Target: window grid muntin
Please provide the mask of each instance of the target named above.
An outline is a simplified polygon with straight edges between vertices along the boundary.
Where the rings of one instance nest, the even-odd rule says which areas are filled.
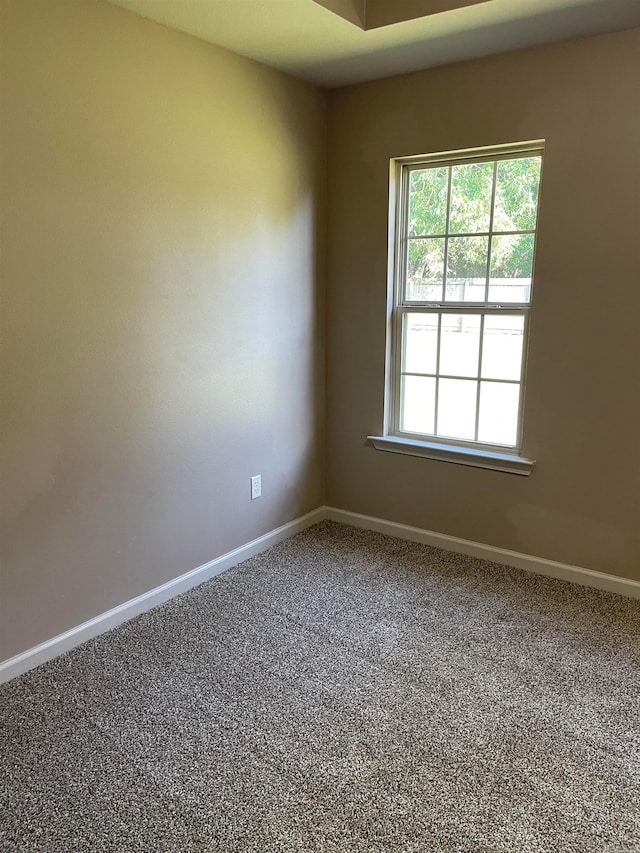
[[[492,188],[488,242],[487,261],[484,301],[488,301],[489,285],[491,274],[493,239],[493,229],[495,210],[497,175],[497,161],[494,161],[493,167]],[[477,417],[479,417],[479,400],[478,403],[478,410]],[[476,425],[476,441],[477,439],[477,423]],[[482,338],[481,340],[481,352],[482,350]]]
[[[446,301],[446,287],[448,274],[449,258],[449,241],[450,237],[449,232],[450,228],[451,206],[452,168],[451,164],[447,170],[447,199],[446,212],[445,233],[444,237],[445,241],[444,260],[443,277],[441,295],[442,301]],[[436,408],[434,418],[434,427],[437,432],[437,420],[438,408],[437,403],[439,384],[440,383],[436,382]],[[440,347],[441,317],[440,319],[438,333],[438,361],[439,359]],[[405,296],[406,294],[406,284],[405,286]],[[439,368],[439,360],[438,362],[438,370]]]
[[[392,432],[408,438],[423,439],[427,437],[438,442],[452,441],[461,446],[502,450],[506,447],[519,450],[521,443],[524,408],[524,392],[529,334],[529,311],[532,295],[542,166],[543,142],[501,147],[503,153],[489,152],[485,155],[470,152],[442,159],[441,155],[397,161],[401,202],[397,207],[396,232],[401,238],[396,240],[394,288],[394,308],[392,316],[393,362],[396,366],[391,376],[392,410]],[[466,377],[439,375],[443,313],[481,314],[478,376],[471,379],[476,382],[476,405],[475,440],[469,441],[438,434],[439,378],[470,379]],[[540,173],[536,203],[535,229],[501,230],[493,231],[498,161],[540,156]],[[449,232],[453,166],[464,162],[478,163],[493,161],[492,191],[489,232]],[[492,260],[492,236],[516,236],[529,233],[534,236],[533,263],[528,302],[490,302],[488,298]],[[485,298],[483,302],[446,301],[449,238],[455,236],[487,236],[489,240],[485,284]],[[484,317],[487,313],[516,314],[523,316],[522,348],[519,380],[483,379],[481,375],[484,337]],[[446,234],[408,235],[410,172],[417,169],[422,170],[444,166],[448,166]],[[478,441],[480,408],[481,381],[519,385],[516,439],[515,445],[494,444]],[[445,262],[441,301],[427,300],[410,300],[406,298],[409,240],[445,237]],[[438,323],[436,359],[436,375],[402,371],[405,346],[404,315],[409,312],[416,313],[428,312],[439,314]],[[434,433],[413,433],[399,429],[404,403],[404,375],[416,375],[435,378]]]
[[[522,230],[507,231],[501,230],[496,230],[492,232],[487,231],[471,232],[452,232],[448,234],[444,233],[434,233],[410,235],[406,236],[407,241],[422,239],[442,239],[446,237],[489,237],[491,233],[494,236],[508,236],[535,235],[537,229],[524,229]]]
[[[475,420],[474,440],[478,441],[479,428],[480,408],[482,364],[484,353],[484,334],[485,314],[480,314],[481,318],[478,351],[477,374],[476,405]],[[488,290],[488,283],[485,290],[485,301]],[[495,169],[494,171],[494,181],[495,179]]]

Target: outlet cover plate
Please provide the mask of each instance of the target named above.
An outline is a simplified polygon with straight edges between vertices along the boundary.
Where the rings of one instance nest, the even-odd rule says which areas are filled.
[[[261,497],[261,475],[258,474],[251,477],[251,500]]]

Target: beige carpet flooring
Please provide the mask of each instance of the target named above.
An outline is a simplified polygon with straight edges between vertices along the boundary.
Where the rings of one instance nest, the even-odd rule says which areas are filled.
[[[0,688],[0,850],[7,853],[99,853],[221,851],[237,853],[490,853],[574,853],[640,851],[640,603],[326,521],[178,598]]]

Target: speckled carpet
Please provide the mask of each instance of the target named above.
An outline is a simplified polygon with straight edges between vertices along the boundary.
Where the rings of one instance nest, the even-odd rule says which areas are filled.
[[[231,851],[352,853],[523,851],[565,853],[640,851],[640,602],[593,591],[327,521],[117,629],[0,688],[2,711],[0,783],[0,850],[63,853]]]

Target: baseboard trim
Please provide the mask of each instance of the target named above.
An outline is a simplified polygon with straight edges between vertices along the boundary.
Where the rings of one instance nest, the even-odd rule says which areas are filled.
[[[217,558],[36,646],[0,663],[0,684],[10,680],[111,629],[222,573],[249,558],[325,519],[373,531],[514,567],[533,573],[634,598],[640,598],[640,582],[493,546],[395,522],[327,506],[321,506],[305,515],[291,521]]]
[[[57,636],[0,663],[0,684],[10,680],[111,629],[224,572],[247,559],[323,520],[325,516],[324,507],[320,507],[202,565],[124,603]]]
[[[623,595],[632,598],[640,598],[640,582],[629,579],[501,548],[365,515],[331,507],[324,507],[324,515],[326,519],[420,543],[427,544],[444,550],[463,554],[518,568],[533,573]]]

